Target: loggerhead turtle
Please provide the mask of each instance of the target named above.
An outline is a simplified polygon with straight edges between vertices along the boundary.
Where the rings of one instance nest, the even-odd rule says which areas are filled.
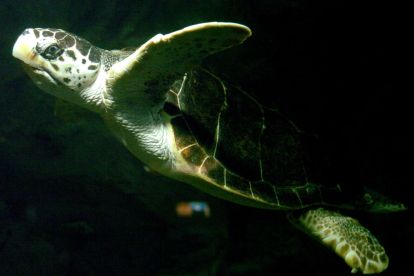
[[[359,270],[365,274],[382,272],[388,265],[388,258],[384,249],[370,232],[354,219],[320,207],[321,205],[370,211],[399,210],[405,207],[382,203],[376,193],[368,192],[359,196],[351,196],[343,191],[341,181],[335,178],[326,159],[321,157],[323,150],[315,138],[301,131],[291,122],[275,110],[265,107],[238,87],[225,81],[199,66],[207,56],[241,43],[252,34],[248,27],[233,23],[210,22],[191,26],[167,35],[158,34],[134,51],[104,50],[75,35],[59,29],[42,28],[26,29],[20,36],[13,47],[13,55],[22,61],[23,67],[38,87],[44,91],[87,108],[100,114],[111,131],[134,155],[153,169],[171,178],[188,183],[212,195],[244,205],[268,209],[287,210],[289,220],[296,226],[341,256],[355,273]]]

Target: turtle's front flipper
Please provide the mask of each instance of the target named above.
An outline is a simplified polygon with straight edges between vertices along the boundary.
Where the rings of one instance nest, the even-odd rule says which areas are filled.
[[[326,210],[320,208],[304,211],[298,218],[294,213],[300,211],[287,212],[288,219],[297,227],[309,235],[315,238],[329,248],[333,250],[344,259],[347,264],[352,268],[352,273],[356,273],[359,269],[364,274],[380,273],[388,267],[388,258],[383,247],[379,243],[369,230],[364,227],[356,220],[350,217],[346,217],[336,212]]]
[[[154,106],[160,102],[164,103],[164,99],[171,86],[177,79],[181,79],[185,73],[199,66],[204,59],[211,54],[219,52],[238,44],[240,44],[252,34],[248,27],[234,23],[210,22],[193,25],[172,33],[166,35],[158,34],[144,44],[137,50],[125,59],[115,65],[109,70],[106,85],[105,103],[110,107],[112,100],[119,104],[124,104],[136,106],[137,103],[144,102],[145,106],[150,105]]]

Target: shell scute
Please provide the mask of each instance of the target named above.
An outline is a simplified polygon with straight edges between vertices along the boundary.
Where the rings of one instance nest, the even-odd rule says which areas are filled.
[[[234,174],[226,170],[226,187],[228,187],[236,191],[246,195],[249,196],[253,196],[251,189],[250,182],[245,179]]]

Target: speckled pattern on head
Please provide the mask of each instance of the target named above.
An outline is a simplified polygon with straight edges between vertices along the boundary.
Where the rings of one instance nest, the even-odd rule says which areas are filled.
[[[37,38],[37,42],[31,54],[30,60],[33,62],[28,64],[34,67],[39,66],[39,58],[42,58],[49,62],[42,62],[42,64],[52,77],[72,89],[78,90],[90,85],[95,80],[102,63],[105,67],[106,71],[111,67],[114,61],[108,59],[111,55],[93,45],[87,41],[75,35],[60,29],[46,28],[26,29],[21,37],[32,34]]]

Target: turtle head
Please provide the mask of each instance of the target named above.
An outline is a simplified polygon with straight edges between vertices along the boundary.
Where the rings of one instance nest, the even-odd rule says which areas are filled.
[[[13,56],[21,60],[24,68],[29,75],[38,87],[46,92],[75,103],[85,105],[85,97],[90,97],[92,88],[100,72],[102,51],[85,40],[74,35],[59,29],[46,29],[36,28],[34,29],[27,29],[20,35],[13,48]]]

